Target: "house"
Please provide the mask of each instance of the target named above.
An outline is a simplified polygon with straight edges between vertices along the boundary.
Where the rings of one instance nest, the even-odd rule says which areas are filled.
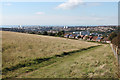
[[[77,39],[79,39],[81,37],[78,33],[75,37]]]
[[[90,33],[91,36],[98,36],[98,33]]]
[[[80,31],[80,35],[90,35],[90,32],[88,31]]]
[[[93,36],[88,36],[90,37],[86,40],[92,40]]]
[[[96,41],[98,37],[99,36],[94,36],[92,39],[92,41]]]
[[[99,37],[103,36],[101,35],[103,34],[98,34]]]
[[[81,37],[82,40],[84,37],[84,35],[80,35]]]
[[[70,34],[64,34],[65,39],[66,38],[70,38],[69,37]]]
[[[86,36],[83,37],[83,40],[86,40],[90,37],[86,35]]]
[[[111,41],[106,37],[101,41],[107,43],[111,43]]]
[[[97,37],[96,41],[101,42],[102,38],[101,37]]]
[[[73,32],[73,34],[79,34],[79,32]]]
[[[71,34],[70,33],[69,38],[71,38],[75,39],[76,35],[75,34]]]

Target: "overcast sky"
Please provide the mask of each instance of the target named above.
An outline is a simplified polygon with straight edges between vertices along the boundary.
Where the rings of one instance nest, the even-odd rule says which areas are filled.
[[[118,23],[118,3],[116,2],[84,2],[84,0],[69,0],[65,2],[2,2],[2,14],[1,12],[2,18],[2,25],[117,25]]]

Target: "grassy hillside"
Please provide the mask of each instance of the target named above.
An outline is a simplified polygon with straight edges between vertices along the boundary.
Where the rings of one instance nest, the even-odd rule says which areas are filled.
[[[112,77],[118,77],[116,76],[117,70],[115,64],[115,59],[112,51],[109,45],[110,44],[101,44],[88,42],[76,40],[67,39],[63,38],[54,37],[38,35],[29,34],[12,32],[3,32],[5,31],[1,32],[2,34],[2,59],[3,69],[2,67],[3,73],[3,78],[9,77],[28,78],[82,78],[99,78],[103,77],[107,78]]]
[[[97,45],[97,44],[85,42],[83,41],[79,41],[66,39],[54,37],[46,36],[36,35],[20,33],[10,32],[2,32],[2,39],[3,43],[2,41],[3,58],[3,68],[6,67],[10,67],[8,66],[14,65],[20,62],[21,61],[25,60],[32,59],[39,57],[48,57],[68,51],[76,50],[88,47],[95,45]]]
[[[28,78],[44,78],[42,77],[47,78],[82,78],[80,77],[85,78],[113,78],[117,77],[116,75],[117,71],[114,63],[115,59],[113,56],[113,51],[112,53],[111,49],[109,45],[102,45],[104,46],[97,47],[80,52],[78,52],[75,54],[69,55],[65,57],[61,57],[63,58],[57,60],[57,62],[55,62],[55,63],[45,67],[42,67],[37,70],[30,73],[26,73],[20,76],[17,77]]]
[[[97,43],[93,43],[82,41],[67,39],[55,37],[46,36],[38,35],[27,34],[23,33],[9,32],[2,31],[2,52],[3,52],[2,54],[3,72],[6,74],[2,76],[6,76],[7,73],[10,77],[12,71],[15,70],[19,70],[19,68],[25,68],[25,65],[37,64],[39,63],[39,59],[41,59],[41,61],[44,61],[51,57],[55,56],[56,55],[61,55],[66,52],[74,51],[79,50],[93,46],[97,46],[98,45]],[[16,74],[15,72],[14,74]]]

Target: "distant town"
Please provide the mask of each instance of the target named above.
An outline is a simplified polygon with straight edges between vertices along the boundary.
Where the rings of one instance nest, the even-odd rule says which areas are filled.
[[[117,31],[117,26],[24,26],[20,25],[17,27],[1,28],[1,30],[6,31],[20,32],[25,33],[35,34],[42,35],[56,36],[61,37],[69,38],[73,39],[77,39],[91,41],[95,41],[99,42],[110,43],[110,41],[108,39],[109,34],[112,32]]]

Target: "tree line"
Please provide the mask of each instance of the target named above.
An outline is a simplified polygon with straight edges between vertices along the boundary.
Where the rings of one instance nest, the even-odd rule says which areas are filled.
[[[59,37],[63,37],[65,32],[66,31],[58,31],[58,33],[54,33],[50,32],[48,33],[47,31],[39,32],[38,32],[31,31],[27,33],[31,34],[35,34],[42,35],[54,36]]]
[[[120,32],[113,32],[108,36],[110,37],[108,37],[112,44],[116,45],[116,47],[117,45],[119,49],[120,47]]]

